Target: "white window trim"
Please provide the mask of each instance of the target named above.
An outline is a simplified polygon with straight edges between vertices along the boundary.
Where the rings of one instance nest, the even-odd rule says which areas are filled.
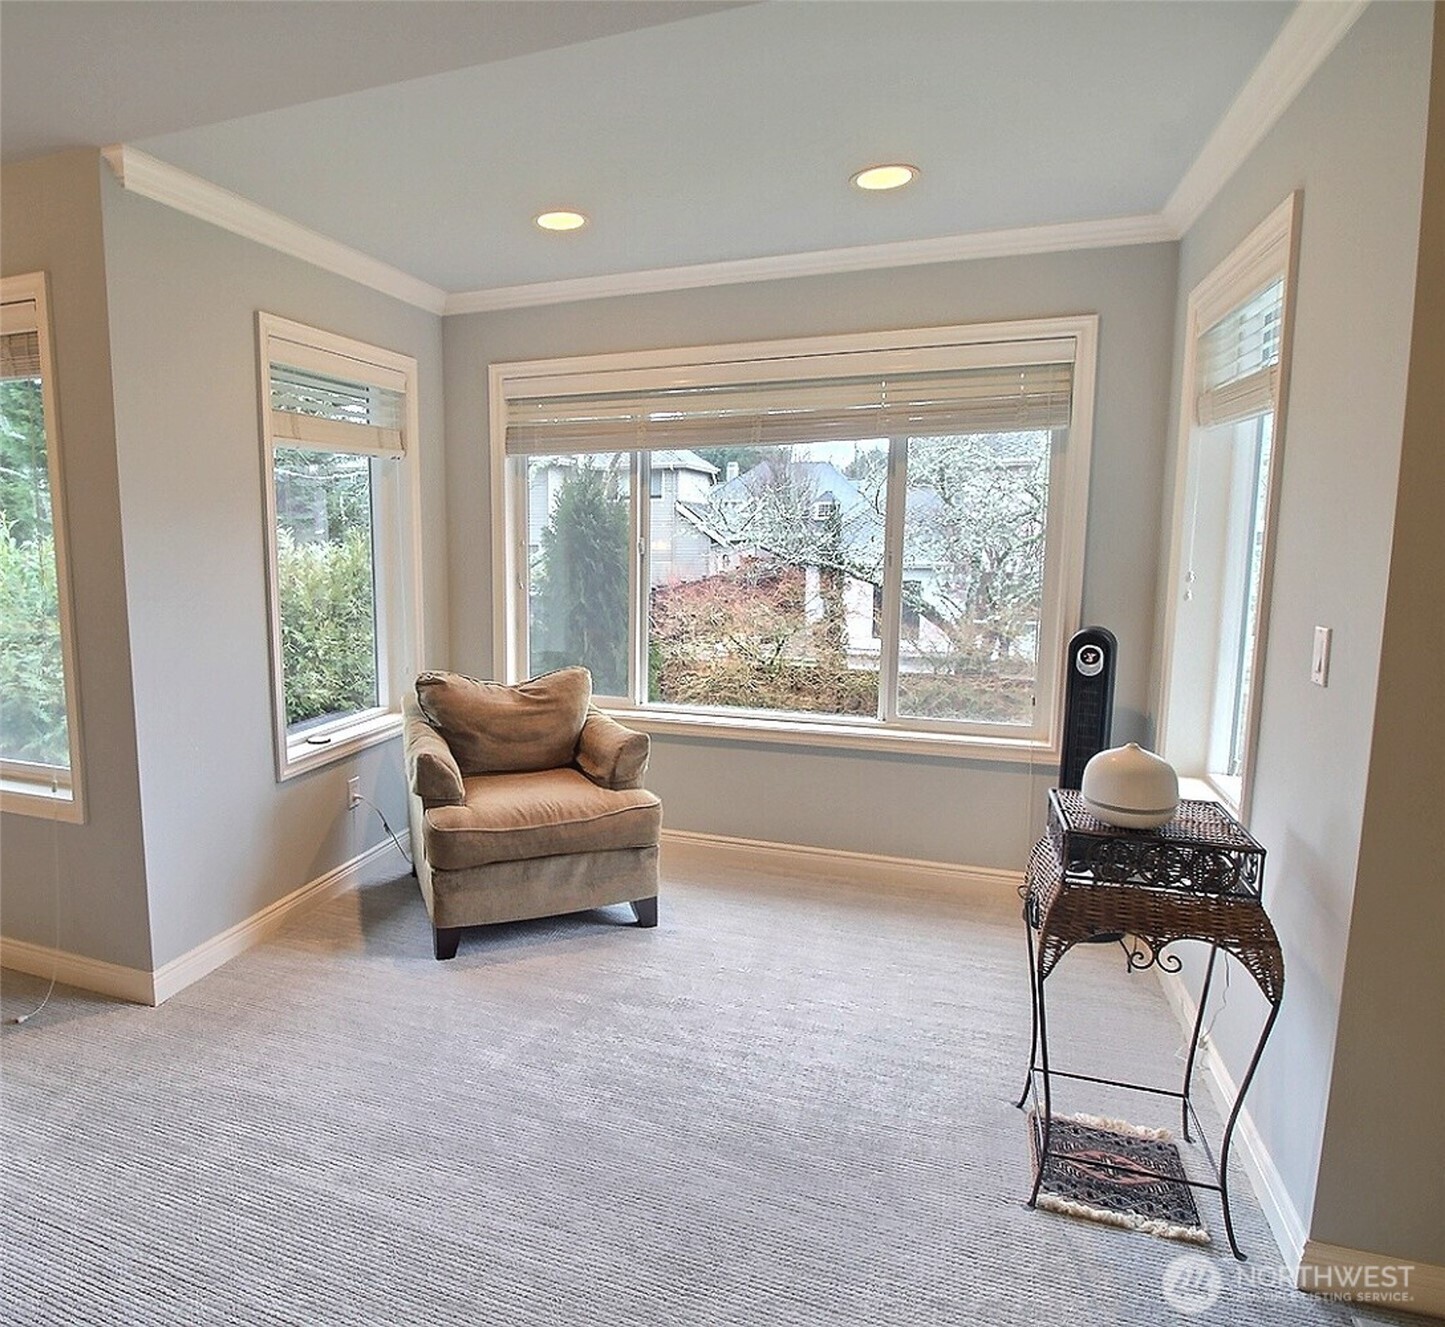
[[[264,529],[276,780],[280,783],[400,735],[402,728],[401,700],[422,658],[423,624],[417,361],[411,357],[263,312],[257,314]],[[355,380],[375,379],[380,385],[405,389],[405,410],[400,457],[380,461],[399,468],[381,505],[381,518],[373,521],[373,540],[377,582],[378,689],[381,705],[311,729],[298,739],[287,734],[281,637],[274,465],[274,448],[292,445],[291,440],[274,432],[270,393],[270,365],[274,359],[294,364],[300,346],[335,372],[338,357],[355,362]],[[286,349],[273,357],[271,343],[285,343]],[[373,449],[373,462],[385,453]]]
[[[67,771],[59,767],[0,760],[0,810],[71,823],[85,823],[86,817],[80,690],[76,645],[71,564],[66,512],[67,500],[52,328],[49,307],[47,274],[40,272],[0,278],[0,304],[34,302],[38,336],[52,517],[70,765]]]
[[[1165,591],[1158,712],[1159,748],[1167,758],[1187,721],[1181,715],[1182,706],[1171,696],[1181,604],[1189,554],[1188,504],[1195,451],[1202,433],[1194,418],[1199,336],[1272,278],[1284,278],[1279,374],[1276,379],[1270,480],[1267,492],[1258,614],[1252,661],[1252,683],[1245,723],[1245,756],[1241,778],[1215,777],[1206,769],[1180,768],[1181,777],[1210,790],[1216,799],[1247,824],[1251,813],[1265,677],[1279,498],[1282,480],[1302,204],[1302,191],[1295,191],[1268,215],[1190,294],[1186,313],[1171,524],[1172,535]]]
[[[1098,334],[1096,314],[1041,319],[490,364],[488,376],[493,554],[493,667],[507,682],[523,679],[527,663],[521,656],[521,615],[525,612],[526,566],[517,554],[527,518],[522,485],[509,492],[505,443],[508,392],[523,387],[533,394],[596,391],[617,387],[683,385],[695,380],[688,372],[707,365],[709,382],[724,376],[742,381],[792,378],[802,358],[894,351],[911,352],[918,368],[990,358],[990,346],[1003,346],[1026,362],[1031,342],[1074,342],[1074,390],[1067,446],[1050,467],[1051,502],[1059,502],[1059,549],[1045,560],[1044,602],[1058,617],[1058,630],[1041,646],[1037,675],[1051,698],[1035,734],[1014,737],[1001,724],[996,732],[966,731],[920,719],[846,720],[837,717],[739,713],[601,699],[608,711],[644,731],[746,742],[893,751],[994,761],[1057,760],[1061,747],[1063,690],[1058,681],[1065,644],[1080,624]],[[632,598],[637,599],[641,560],[646,554],[649,502],[640,503],[642,529],[633,529]],[[901,566],[887,569],[894,603],[901,591]],[[904,518],[902,501],[890,504],[890,522]],[[886,666],[879,685],[891,685]]]

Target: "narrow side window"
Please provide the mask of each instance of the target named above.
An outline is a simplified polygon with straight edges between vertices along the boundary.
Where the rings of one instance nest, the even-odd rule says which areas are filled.
[[[5,810],[75,821],[84,819],[78,690],[64,507],[64,485],[54,363],[45,274],[33,274],[0,280],[0,805]]]
[[[277,769],[283,779],[395,734],[398,729],[401,691],[417,664],[419,631],[415,509],[416,367],[413,359],[263,314],[260,318],[263,439]]]

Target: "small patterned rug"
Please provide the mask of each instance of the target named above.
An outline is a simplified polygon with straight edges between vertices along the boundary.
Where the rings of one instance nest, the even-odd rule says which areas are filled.
[[[1203,1227],[1178,1149],[1167,1130],[1146,1130],[1122,1121],[1082,1115],[1053,1116],[1049,1156],[1036,1204],[1039,1208],[1167,1238],[1201,1244],[1210,1243],[1209,1232]],[[1034,1166],[1038,1164],[1038,1131],[1034,1113],[1028,1119]],[[1129,1174],[1123,1167],[1144,1168],[1158,1175]]]

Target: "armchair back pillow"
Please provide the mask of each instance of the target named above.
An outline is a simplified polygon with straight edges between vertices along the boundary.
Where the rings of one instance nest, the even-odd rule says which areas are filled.
[[[592,678],[586,667],[567,667],[512,686],[447,672],[423,672],[416,680],[417,703],[427,720],[443,735],[463,775],[529,772],[570,766],[591,700]]]

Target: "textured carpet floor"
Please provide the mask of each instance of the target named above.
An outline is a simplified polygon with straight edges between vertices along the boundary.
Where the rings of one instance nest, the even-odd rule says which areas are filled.
[[[1025,964],[1014,899],[756,876],[710,863],[694,851],[668,859],[660,928],[637,931],[625,910],[467,932],[456,961],[434,962],[422,904],[409,876],[331,900],[155,1011],[64,990],[26,1027],[4,1027],[0,1159],[0,1320],[7,1324],[803,1324],[1227,1323],[1349,1324],[1350,1311],[1279,1288],[1275,1247],[1241,1173],[1236,1222],[1252,1260],[1247,1280],[1218,1244],[1203,1251],[1222,1281],[1218,1304],[1189,1320],[1170,1313],[1160,1279],[1181,1246],[1025,1208],[1028,1148],[1023,1114],[1013,1108],[1028,1047]],[[1177,1072],[1178,1030],[1151,976],[1125,976],[1116,951],[1086,953],[1058,983],[1057,1045],[1082,1037],[1102,1070]],[[5,1015],[24,1010],[40,982],[6,976]],[[1069,1101],[1157,1124],[1138,1099]],[[1200,1214],[1217,1232],[1218,1208],[1203,1194]]]

